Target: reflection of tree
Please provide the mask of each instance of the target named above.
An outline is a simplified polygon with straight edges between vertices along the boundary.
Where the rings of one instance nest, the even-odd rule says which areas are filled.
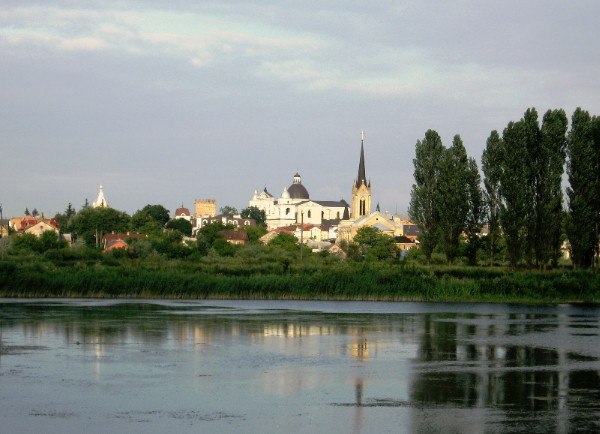
[[[597,385],[599,380],[598,371],[583,372],[571,371],[568,361],[573,355],[569,354],[568,346],[553,348],[538,347],[524,344],[507,345],[494,343],[515,341],[514,336],[551,332],[560,344],[566,343],[569,339],[568,324],[564,319],[558,320],[556,315],[549,316],[513,314],[506,317],[506,322],[496,320],[496,324],[483,322],[472,324],[464,317],[452,320],[452,315],[423,315],[423,334],[415,365],[417,369],[411,388],[411,401],[417,405],[471,408],[476,407],[500,407],[510,415],[521,416],[538,412],[548,412],[552,417],[544,419],[544,425],[557,432],[568,432],[570,394],[577,388],[585,388],[585,381]]]

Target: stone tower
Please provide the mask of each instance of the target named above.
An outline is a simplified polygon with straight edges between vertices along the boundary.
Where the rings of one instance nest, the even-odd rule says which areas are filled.
[[[212,217],[216,216],[216,200],[212,199],[196,199],[194,205],[195,205],[194,214],[196,218],[208,217]]]
[[[351,218],[356,220],[371,213],[371,203],[372,197],[370,181],[366,180],[364,154],[364,132],[361,132],[361,148],[357,179],[354,181],[352,191],[352,213]]]

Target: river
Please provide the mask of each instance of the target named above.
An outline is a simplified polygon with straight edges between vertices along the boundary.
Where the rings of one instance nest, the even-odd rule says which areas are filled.
[[[323,433],[541,433],[600,432],[600,306],[573,305],[533,306],[497,304],[264,301],[70,300],[24,300],[0,299],[0,418],[3,432],[28,433],[164,433],[168,432]]]

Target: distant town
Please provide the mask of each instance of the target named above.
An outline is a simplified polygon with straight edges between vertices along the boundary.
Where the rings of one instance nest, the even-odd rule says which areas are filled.
[[[228,243],[236,245],[245,244],[250,239],[244,228],[259,226],[265,229],[259,240],[266,244],[280,234],[288,234],[313,251],[327,251],[344,254],[339,245],[351,243],[361,228],[370,227],[392,238],[400,251],[406,251],[418,245],[419,227],[407,220],[406,216],[381,211],[378,204],[373,209],[371,184],[366,175],[364,136],[362,133],[357,176],[351,183],[352,199],[350,204],[344,200],[313,199],[303,184],[300,173],[295,173],[289,187],[285,187],[277,197],[265,187],[262,191],[254,190],[247,207],[239,212],[234,207],[224,206],[218,210],[217,199],[195,199],[192,208],[183,204],[170,215],[162,230],[167,230],[169,226],[182,228],[184,242],[194,240],[202,228],[218,222],[228,229],[220,234]],[[19,234],[31,234],[39,238],[45,232],[50,231],[69,244],[73,243],[79,235],[69,223],[76,213],[69,203],[69,207],[64,213],[51,217],[38,214],[37,210],[26,210],[25,215],[1,220],[0,235]],[[116,224],[114,230],[95,232],[93,242],[107,252],[117,248],[128,249],[128,240],[148,236],[141,231],[119,231],[123,225]],[[86,203],[83,209],[110,209],[109,193],[100,185],[96,200],[91,204]],[[147,207],[162,208],[157,213],[169,212],[159,205],[148,205]]]

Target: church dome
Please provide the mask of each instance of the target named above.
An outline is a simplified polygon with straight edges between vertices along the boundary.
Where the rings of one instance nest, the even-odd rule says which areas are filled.
[[[287,189],[284,186],[284,189],[281,195],[281,199],[290,199],[290,195]]]
[[[300,176],[297,172],[294,177],[294,181],[292,185],[287,189],[291,199],[309,199],[309,194],[306,188],[302,185]]]

